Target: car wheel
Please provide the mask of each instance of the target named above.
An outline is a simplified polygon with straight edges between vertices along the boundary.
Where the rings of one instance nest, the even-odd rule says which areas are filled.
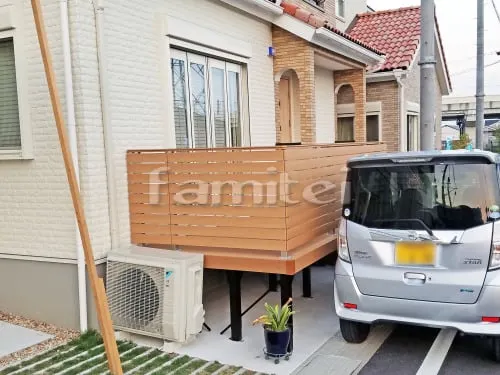
[[[369,334],[370,330],[370,326],[369,324],[340,319],[340,328],[342,336],[347,343],[360,343],[364,342],[367,338]]]
[[[500,362],[500,337],[494,337],[493,336],[492,341],[493,357],[495,361]]]

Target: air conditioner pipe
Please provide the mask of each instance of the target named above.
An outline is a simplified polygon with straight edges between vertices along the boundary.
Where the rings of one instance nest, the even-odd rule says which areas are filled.
[[[116,182],[114,164],[114,153],[112,127],[110,121],[110,109],[109,92],[107,76],[107,59],[104,40],[104,9],[103,0],[96,0],[96,5],[95,9],[96,15],[96,28],[97,48],[101,103],[105,159],[107,180],[108,202],[111,250],[116,248],[119,243],[118,235],[119,231],[116,196]]]
[[[70,149],[78,183],[80,182],[79,173],[79,161],[77,141],[76,120],[75,116],[73,83],[72,74],[71,51],[70,32],[68,16],[69,11],[68,0],[60,0],[60,14],[62,38],[64,65],[65,89],[65,98],[67,114],[67,126]],[[77,253],[77,268],[79,307],[79,321],[80,331],[84,332],[88,328],[87,305],[86,268],[82,244],[77,223],[75,218]]]

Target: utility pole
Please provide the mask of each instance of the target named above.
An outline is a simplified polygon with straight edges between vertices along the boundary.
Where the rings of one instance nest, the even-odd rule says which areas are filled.
[[[477,0],[477,51],[476,84],[476,142],[475,147],[478,149],[483,149],[483,137],[484,115],[484,38],[484,0]]]
[[[435,138],[434,134],[435,130],[436,98],[436,77],[435,68],[436,64],[435,53],[435,44],[434,40],[435,32],[435,9],[434,0],[421,0],[421,34],[420,63],[420,116],[421,120],[420,135],[420,140],[421,150],[426,151],[435,149]]]

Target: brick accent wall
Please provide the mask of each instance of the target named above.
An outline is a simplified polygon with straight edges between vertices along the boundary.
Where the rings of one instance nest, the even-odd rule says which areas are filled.
[[[343,85],[348,84],[352,86],[354,94],[355,115],[354,124],[355,128],[354,132],[355,142],[365,142],[366,138],[366,73],[365,69],[349,69],[351,70],[334,71],[334,81],[337,88]],[[344,98],[340,100],[345,100],[348,98]]]
[[[276,55],[274,59],[275,91],[275,108],[277,140],[281,141],[280,128],[279,89],[279,77],[288,70],[293,70],[297,74],[299,82],[300,119],[301,139],[302,143],[314,143],[316,138],[315,107],[315,90],[314,67],[314,50],[306,41],[278,27],[273,26],[272,31],[273,45],[276,49]]]
[[[382,142],[386,143],[388,152],[399,151],[400,145],[400,115],[399,92],[398,86],[396,81],[389,81],[387,82],[367,83],[367,102],[381,102],[382,108],[381,124],[382,126]]]
[[[312,13],[317,16],[328,19],[329,24],[334,26],[336,25],[335,6],[335,0],[325,0],[324,3],[323,8],[314,5],[316,1],[312,0],[285,0],[289,3],[292,3]]]
[[[348,84],[344,84],[346,85],[341,86],[338,91],[337,94],[337,104],[350,104],[354,103],[354,91],[352,86]]]

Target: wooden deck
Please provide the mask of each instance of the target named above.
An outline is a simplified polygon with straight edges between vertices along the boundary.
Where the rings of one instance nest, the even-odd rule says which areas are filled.
[[[346,160],[355,155],[386,151],[383,144],[343,144],[211,149],[129,150],[127,156],[131,235],[132,243],[146,246],[170,248],[204,253],[206,268],[293,275],[335,250],[336,244],[335,228],[340,217],[340,200]]]

